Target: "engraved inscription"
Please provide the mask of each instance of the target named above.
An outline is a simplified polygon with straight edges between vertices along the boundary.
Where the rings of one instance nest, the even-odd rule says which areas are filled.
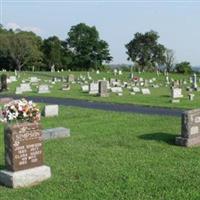
[[[191,135],[198,134],[199,129],[198,126],[195,126],[191,127]]]
[[[33,167],[39,166],[43,164],[43,160],[42,141],[41,129],[38,123],[22,123],[24,124],[14,125],[5,130],[5,151],[7,159],[6,164],[6,168],[9,170],[15,171],[32,168]]]

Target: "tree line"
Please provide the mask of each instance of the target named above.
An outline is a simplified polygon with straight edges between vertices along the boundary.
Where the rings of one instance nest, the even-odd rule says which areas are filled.
[[[34,33],[20,30],[7,30],[0,24],[0,68],[8,70],[22,70],[49,71],[53,65],[56,70],[68,70],[66,69],[77,70],[104,69],[109,62],[113,59],[110,53],[108,43],[100,38],[99,33],[95,26],[89,26],[83,23],[81,23],[71,27],[65,40],[61,40],[56,36],[54,36],[44,39]],[[143,34],[141,33],[136,33],[131,41],[125,45],[127,56],[128,54],[128,60],[132,61],[135,69],[149,71],[161,69],[165,69],[167,71],[175,70],[182,73],[190,72],[191,67],[189,62],[183,62],[175,65],[174,52],[158,42],[159,36],[157,32],[153,31],[150,31]]]

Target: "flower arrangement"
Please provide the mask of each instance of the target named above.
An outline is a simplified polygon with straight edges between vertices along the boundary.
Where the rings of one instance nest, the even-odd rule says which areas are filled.
[[[38,122],[40,119],[40,111],[36,104],[35,104],[31,101],[27,101],[26,99],[22,99],[20,100],[14,100],[3,106],[2,111],[2,121],[5,122],[10,122],[14,121],[18,122]]]

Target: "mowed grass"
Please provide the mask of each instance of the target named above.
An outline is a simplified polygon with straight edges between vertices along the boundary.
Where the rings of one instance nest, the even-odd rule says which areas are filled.
[[[130,91],[128,89],[124,89],[123,96],[119,96],[111,92],[109,97],[102,97],[90,95],[81,91],[81,86],[78,84],[71,84],[71,91],[63,91],[61,90],[63,83],[60,82],[52,86],[49,82],[43,82],[46,80],[51,80],[53,76],[65,77],[69,74],[74,74],[76,78],[81,74],[87,77],[87,72],[64,72],[56,73],[58,72],[53,73],[49,72],[34,72],[36,73],[28,72],[22,72],[21,75],[20,80],[25,79],[32,76],[36,76],[41,79],[40,84],[47,84],[52,87],[50,89],[51,93],[45,94],[38,94],[38,89],[33,85],[32,87],[33,91],[31,92],[25,93],[21,96],[39,96],[68,98],[81,99],[92,101],[100,101],[102,102],[136,104],[151,106],[155,106],[175,108],[182,108],[186,109],[199,108],[200,106],[200,92],[194,91],[195,96],[193,101],[189,101],[188,94],[192,92],[186,91],[186,86],[192,86],[189,82],[189,77],[190,75],[170,74],[169,77],[175,80],[183,80],[183,79],[187,80],[188,84],[183,86],[183,93],[184,97],[181,99],[180,103],[171,103],[171,92],[169,87],[165,87],[164,82],[165,84],[165,77],[162,73],[158,76],[154,73],[143,73],[139,74],[135,72],[134,75],[142,77],[144,79],[149,79],[155,77],[157,80],[155,84],[163,84],[163,87],[157,88],[149,87],[152,95],[142,95],[140,92],[135,95],[130,95]],[[90,72],[91,77],[95,80],[103,79],[104,76],[108,81],[110,77],[111,78],[115,78],[124,81],[130,81],[129,77],[130,73],[124,71],[123,75],[114,77],[113,72],[101,72],[99,75],[94,72]],[[9,84],[9,91],[2,94],[14,94],[16,86],[19,86],[20,81]],[[197,78],[199,81],[199,74]],[[12,72],[7,74],[13,74]]]
[[[132,199],[137,200],[161,199],[165,200],[180,199],[199,199],[200,171],[199,147],[191,148],[186,148],[175,146],[174,143],[175,137],[180,134],[180,118],[172,117],[155,116],[110,112],[68,107],[60,107],[60,112],[59,117],[49,118],[43,118],[41,123],[44,128],[56,127],[63,126],[71,129],[71,137],[69,138],[46,141],[44,145],[45,164],[51,167],[52,171],[52,178],[39,185],[30,188],[20,189],[10,189],[0,186],[0,199],[4,200],[11,199],[19,200],[58,199],[92,199],[108,199]],[[3,157],[3,127],[1,124],[0,129],[0,164],[2,169],[4,164]]]

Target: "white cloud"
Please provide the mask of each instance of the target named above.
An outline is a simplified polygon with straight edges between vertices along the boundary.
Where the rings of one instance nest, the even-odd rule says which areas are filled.
[[[25,31],[31,31],[39,35],[43,32],[42,31],[40,28],[32,26],[29,26],[23,27],[14,22],[9,22],[11,23],[7,23],[5,27],[7,29],[11,29],[15,31],[17,29],[19,29]]]

